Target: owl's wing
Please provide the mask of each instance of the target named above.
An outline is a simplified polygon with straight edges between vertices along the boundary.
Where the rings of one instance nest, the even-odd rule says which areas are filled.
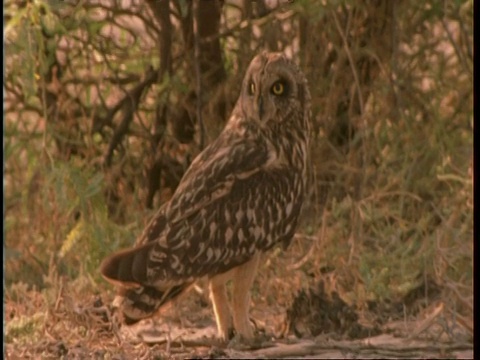
[[[215,215],[216,207],[211,205],[219,201],[228,202],[228,198],[236,182],[246,180],[263,169],[272,159],[271,150],[265,140],[257,138],[252,139],[240,138],[228,132],[224,132],[194,160],[184,176],[170,202],[161,209],[145,230],[137,247],[115,253],[104,260],[101,271],[105,278],[112,283],[129,287],[148,285],[169,288],[192,280],[205,274],[196,274],[194,270],[195,264],[182,264],[191,251],[205,252],[210,245],[208,238],[196,238],[210,223]]]
[[[273,156],[265,139],[246,139],[227,135],[221,137],[197,157],[185,174],[170,202],[167,215],[169,223],[175,223],[190,216],[211,203],[229,194],[236,181],[244,180],[265,168]]]

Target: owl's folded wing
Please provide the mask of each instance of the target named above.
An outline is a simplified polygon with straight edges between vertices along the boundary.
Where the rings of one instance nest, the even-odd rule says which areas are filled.
[[[226,132],[202,152],[194,161],[184,176],[170,202],[167,212],[168,223],[174,223],[186,218],[218,199],[228,195],[236,181],[246,179],[264,168],[272,156],[265,140],[257,139],[253,140],[243,139],[238,140],[229,136]]]
[[[236,181],[247,179],[261,170],[268,162],[271,155],[265,141],[244,139],[238,140],[227,133],[223,133],[219,138],[208,147],[194,160],[182,179],[175,193],[169,203],[163,206],[149,224],[137,242],[137,246],[131,249],[116,252],[104,260],[101,269],[103,276],[112,283],[129,287],[135,287],[141,285],[150,285],[162,283],[164,287],[174,286],[178,283],[191,280],[174,266],[178,262],[178,255],[191,239],[180,234],[173,236],[167,236],[167,232],[171,229],[180,229],[182,220],[193,217],[198,219],[201,212],[214,202],[228,196]],[[194,225],[187,221],[187,227]],[[185,229],[188,233],[194,229]],[[203,214],[208,217],[213,214]],[[203,239],[207,244],[209,239]]]

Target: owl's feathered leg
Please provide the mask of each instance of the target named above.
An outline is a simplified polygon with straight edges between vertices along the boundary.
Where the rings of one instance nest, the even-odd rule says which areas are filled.
[[[218,335],[222,341],[227,342],[233,335],[232,321],[227,292],[226,283],[233,277],[234,271],[232,270],[225,273],[212,277],[209,281],[210,296],[213,304],[213,308],[215,315],[218,332]]]
[[[232,296],[233,314],[233,321],[236,332],[245,340],[249,341],[253,339],[254,333],[249,318],[250,293],[250,289],[253,283],[257,270],[260,257],[260,253],[257,253],[251,260],[235,269],[235,273],[233,279],[233,292]]]
[[[229,271],[211,278],[209,284],[210,294],[213,305],[219,336],[225,342],[229,340],[233,337],[232,317],[227,294],[226,283],[231,280],[233,281],[232,306],[233,304],[233,323],[236,333],[243,339],[249,341],[253,339],[254,335],[249,319],[250,289],[253,283],[257,270],[260,257],[260,252],[249,261]]]

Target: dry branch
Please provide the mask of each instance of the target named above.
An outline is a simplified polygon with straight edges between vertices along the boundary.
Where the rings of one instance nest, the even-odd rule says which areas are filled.
[[[274,347],[244,353],[232,352],[232,355],[237,356],[256,358],[283,358],[307,356],[317,356],[324,359],[326,354],[337,357],[345,357],[356,356],[354,357],[370,356],[390,358],[423,358],[426,356],[437,356],[440,354],[447,354],[458,351],[472,350],[472,345],[467,343],[441,344],[432,344],[417,341],[413,342],[409,342],[404,339],[391,337],[386,335],[380,335],[382,341],[388,341],[388,344],[380,344],[373,345],[369,340],[375,340],[375,338],[358,341],[336,341],[318,342],[306,340],[301,341],[295,344],[278,344]]]
[[[143,81],[135,86],[131,91],[127,92],[123,98],[109,111],[107,117],[101,122],[106,123],[113,123],[113,119],[117,111],[123,108],[123,117],[116,129],[109,144],[107,152],[104,158],[104,163],[106,167],[110,167],[113,153],[116,148],[120,143],[127,132],[130,123],[133,119],[134,113],[138,107],[141,96],[146,89],[156,81],[158,72],[152,68],[149,68],[146,73]]]

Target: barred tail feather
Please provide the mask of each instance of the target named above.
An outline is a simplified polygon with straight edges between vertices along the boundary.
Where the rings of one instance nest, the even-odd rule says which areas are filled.
[[[160,289],[153,287],[147,286],[134,289],[124,289],[121,293],[123,300],[121,307],[125,324],[131,325],[141,320],[149,317],[156,313],[160,308],[183,293],[191,284],[190,282],[174,286],[167,289]]]
[[[119,294],[121,302],[119,306],[123,314],[124,322],[128,325],[134,324],[140,320],[153,315],[163,305],[174,299],[186,290],[192,282],[179,283],[174,285],[172,284],[162,287],[149,286],[147,276],[147,262],[149,254],[156,242],[149,242],[143,245],[130,249],[119,251],[106,258],[102,263],[100,269],[101,273],[106,280],[119,287]]]
[[[130,249],[120,251],[113,254],[106,258],[102,263],[100,269],[102,275],[106,280],[115,285],[126,288],[136,288],[147,282],[147,262],[149,254],[155,243],[153,242],[148,242],[146,244]]]

